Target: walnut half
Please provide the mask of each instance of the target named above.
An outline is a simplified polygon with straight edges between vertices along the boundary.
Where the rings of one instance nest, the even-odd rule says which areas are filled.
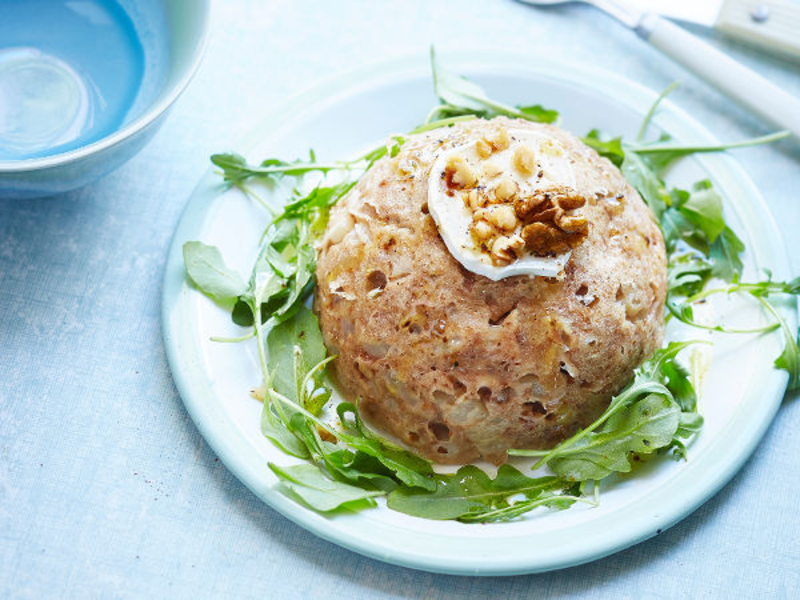
[[[586,199],[569,189],[536,192],[531,196],[517,199],[514,206],[516,215],[523,223],[521,235],[528,251],[535,255],[544,256],[559,254],[578,245],[588,233],[588,223],[586,218],[581,215],[566,213],[582,207],[586,204]]]

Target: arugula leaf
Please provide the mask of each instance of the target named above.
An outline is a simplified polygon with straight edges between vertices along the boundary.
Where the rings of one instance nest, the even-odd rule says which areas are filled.
[[[272,182],[276,182],[285,176],[298,177],[311,172],[319,172],[326,173],[332,170],[346,168],[345,163],[323,164],[317,163],[313,158],[308,162],[299,160],[292,162],[288,162],[277,159],[266,159],[258,165],[250,165],[242,155],[234,153],[213,154],[210,159],[213,164],[221,169],[224,181],[236,185],[240,185],[250,179]]]
[[[674,188],[670,192],[670,205],[661,215],[662,228],[668,250],[673,251],[680,240],[708,256],[712,245],[724,231],[726,227],[723,215],[722,197],[713,189],[710,182],[704,180],[694,184],[690,192]]]
[[[622,142],[621,137],[611,138],[613,139],[603,140],[598,129],[592,129],[582,140],[584,144],[592,148],[602,156],[607,158],[618,167],[620,168],[625,158],[625,152],[622,146]]]
[[[519,106],[518,110],[530,120],[537,122],[552,124],[558,120],[559,116],[559,112],[555,110],[546,108],[538,104],[534,105],[526,106]]]
[[[434,115],[442,117],[451,117],[467,115],[473,115],[484,118],[491,118],[497,116],[525,119],[529,121],[551,123],[558,119],[558,111],[544,108],[538,105],[515,108],[490,99],[484,90],[480,86],[466,78],[441,66],[436,58],[435,51],[431,46],[430,57],[435,92],[442,103],[430,113],[426,122],[431,121]]]
[[[662,91],[653,103],[644,118],[641,125],[636,138],[637,141],[642,140],[658,108],[664,99],[672,92],[679,87],[679,82],[674,82]]]
[[[329,512],[342,507],[347,507],[357,503],[363,503],[370,506],[375,506],[374,498],[383,495],[383,491],[367,490],[331,479],[323,474],[319,468],[313,465],[304,463],[285,467],[280,467],[272,463],[268,463],[271,470],[277,475],[281,482],[285,486],[300,498],[308,506],[320,512]]]
[[[788,390],[800,389],[800,332],[792,330],[781,316],[763,294],[754,293],[752,294],[775,319],[780,326],[784,339],[784,350],[774,362],[774,366],[779,369],[786,370],[789,374]],[[796,278],[787,284],[790,293],[798,294],[800,286],[800,278]]]
[[[275,218],[274,223],[276,223],[290,219],[307,219],[320,213],[325,213],[355,185],[356,181],[348,181],[328,186],[318,186],[306,195],[297,197],[285,205],[282,213]]]
[[[775,367],[779,369],[785,370],[789,373],[790,377],[788,385],[788,390],[793,390],[800,389],[800,337],[792,335],[788,328],[784,328],[785,338],[785,346],[781,354],[774,362]]]
[[[488,523],[500,521],[509,521],[518,518],[536,508],[543,506],[555,510],[565,510],[578,501],[584,502],[593,506],[598,506],[597,502],[590,501],[577,495],[578,492],[563,491],[565,492],[551,492],[543,493],[540,497],[530,500],[522,500],[514,502],[508,506],[498,508],[491,510],[463,515],[458,520],[465,523]],[[576,490],[579,486],[573,486]]]
[[[226,266],[218,248],[194,240],[183,244],[183,255],[185,267],[189,277],[196,286],[205,294],[215,300],[225,303],[236,299],[245,291],[247,286],[240,275]]]
[[[633,454],[649,454],[660,448],[670,444],[678,429],[681,410],[670,398],[650,393],[627,410],[618,412],[609,419],[602,430],[558,454],[549,461],[548,465],[556,474],[570,481],[581,481],[602,479],[613,472],[630,472]]]
[[[483,470],[471,465],[462,467],[453,475],[437,475],[438,484],[433,492],[429,492],[401,487],[392,492],[387,499],[387,504],[391,509],[414,516],[438,520],[456,519],[488,513],[496,508],[510,507],[509,499],[513,496],[521,494],[528,499],[534,499],[544,492],[548,492],[564,488],[564,484],[554,477],[528,478],[513,467],[507,464],[501,466],[494,481]]]
[[[358,414],[356,406],[347,402],[342,402],[337,407],[337,413],[343,425],[348,422],[348,415],[352,415],[354,435],[340,432],[339,437],[350,447],[375,458],[388,469],[402,482],[409,486],[433,491],[436,487],[430,462],[370,433],[364,426]]]
[[[586,475],[586,479],[594,479],[590,473],[619,471],[631,467],[623,455],[632,452],[641,452],[640,446],[658,448],[668,444],[659,444],[672,422],[672,410],[666,406],[650,421],[649,417],[656,413],[651,405],[656,401],[649,398],[661,398],[676,408],[678,414],[682,410],[673,397],[673,389],[679,391],[686,410],[694,411],[693,391],[689,393],[691,384],[686,371],[672,367],[680,351],[698,341],[684,342],[673,342],[655,352],[652,357],[635,370],[632,382],[619,394],[612,399],[606,411],[589,426],[548,451],[515,449],[509,450],[508,455],[542,457],[533,468],[548,464],[552,467],[552,461],[583,452],[578,458],[578,462],[562,462],[557,473],[580,480],[578,476]],[[656,444],[646,444],[636,438],[637,422],[649,437],[641,438]],[[670,439],[674,438],[677,427],[676,423]],[[638,408],[642,402],[648,402]]]
[[[726,226],[723,216],[723,209],[722,198],[713,188],[707,179],[694,184],[693,188],[687,199],[681,203],[679,209],[686,218],[701,230],[708,242],[713,243],[724,230]]]
[[[311,457],[311,453],[301,437],[289,430],[275,411],[274,407],[269,402],[265,401],[262,411],[261,422],[261,433],[277,447],[286,453],[292,456],[303,459],[307,459]]]
[[[712,263],[712,275],[726,281],[731,281],[737,278],[741,275],[743,268],[743,264],[740,256],[745,248],[744,244],[738,237],[729,227],[725,226],[721,234],[714,242],[711,247],[708,255]]]
[[[267,337],[270,371],[273,375],[272,385],[275,390],[296,403],[300,403],[312,413],[316,415],[330,397],[330,391],[318,392],[323,386],[322,380],[323,370],[315,368],[326,360],[326,351],[317,319],[312,311],[301,305],[293,317],[273,327]],[[308,388],[309,384],[314,387],[310,394]],[[303,400],[312,400],[311,405]]]
[[[652,167],[636,153],[626,149],[621,169],[624,176],[632,186],[636,188],[656,218],[660,222],[664,212],[671,203],[672,199],[664,183]]]
[[[397,488],[399,484],[392,476],[392,472],[385,467],[375,458],[358,451],[354,452],[347,449],[339,449],[324,455],[325,468],[337,478],[366,489],[373,489],[383,491],[387,494]]]
[[[664,143],[664,137],[656,143],[646,144],[628,144],[627,149],[647,158],[651,163],[655,167],[660,171],[664,169],[677,159],[690,155],[701,153],[712,153],[770,143],[786,138],[792,135],[787,131],[780,131],[771,134],[737,142],[709,145],[675,144],[670,142]]]
[[[697,293],[703,289],[711,274],[712,267],[711,263],[697,253],[691,252],[679,254],[671,253],[668,263],[668,297],[681,296],[690,296]]]

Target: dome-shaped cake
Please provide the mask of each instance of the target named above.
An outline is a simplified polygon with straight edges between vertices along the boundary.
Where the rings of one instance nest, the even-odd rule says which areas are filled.
[[[397,156],[380,159],[332,212],[318,253],[316,307],[328,352],[338,355],[332,366],[344,396],[358,402],[365,419],[427,458],[442,463],[464,463],[481,459],[502,463],[509,448],[549,448],[595,419],[631,377],[632,371],[662,343],[666,284],[665,250],[662,235],[646,205],[614,165],[567,132],[550,125],[498,118],[477,120],[408,137]],[[466,269],[447,248],[429,208],[430,176],[438,159],[458,148],[471,149],[472,163],[457,156],[436,173],[448,195],[471,211],[470,237],[499,269],[527,256],[568,258],[555,277],[520,275],[494,280]],[[492,159],[527,139],[547,140],[535,148],[522,148],[505,162]],[[521,169],[534,183],[524,189],[509,179],[508,169]]]

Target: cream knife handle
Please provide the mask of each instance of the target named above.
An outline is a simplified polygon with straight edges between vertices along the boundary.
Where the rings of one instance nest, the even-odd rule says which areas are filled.
[[[787,0],[724,0],[715,24],[715,29],[727,35],[758,46],[764,49],[800,61],[800,3]]]
[[[753,113],[780,129],[788,129],[800,140],[800,100],[710,45],[669,21],[652,14],[647,14],[636,29],[638,34],[664,53]]]

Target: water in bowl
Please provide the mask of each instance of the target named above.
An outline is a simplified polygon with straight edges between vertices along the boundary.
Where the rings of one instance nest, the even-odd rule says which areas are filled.
[[[120,127],[134,103],[144,75],[144,53],[131,20],[115,0],[0,0],[0,161],[36,158],[64,152],[93,142],[111,133]]]

